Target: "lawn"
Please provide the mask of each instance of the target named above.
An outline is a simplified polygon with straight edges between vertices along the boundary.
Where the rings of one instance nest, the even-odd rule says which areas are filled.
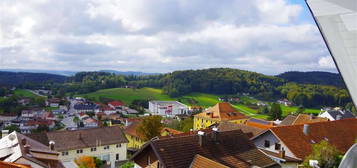
[[[178,98],[176,99],[180,99],[184,104],[191,105],[191,102],[190,104],[189,99],[193,99],[193,100],[197,101],[197,104],[194,105],[196,105],[204,107],[209,107],[214,105],[219,102],[218,98],[220,97],[217,95],[208,94],[202,93],[192,93]]]
[[[169,96],[162,93],[162,90],[159,89],[149,88],[134,89],[128,88],[114,88],[110,89],[97,90],[96,92],[80,95],[77,96],[86,97],[99,101],[99,96],[116,100],[120,100],[127,104],[130,104],[133,100],[138,99],[160,100],[173,100],[175,99],[169,97]]]
[[[283,116],[286,116],[293,112],[294,112],[299,108],[296,106],[287,106],[281,105],[282,110],[283,112]],[[320,113],[320,109],[305,108],[304,114],[305,113],[310,114],[310,113],[314,114],[318,114]]]
[[[14,92],[15,95],[22,97],[26,97],[30,98],[39,97],[31,92],[31,91],[23,89],[16,89]]]

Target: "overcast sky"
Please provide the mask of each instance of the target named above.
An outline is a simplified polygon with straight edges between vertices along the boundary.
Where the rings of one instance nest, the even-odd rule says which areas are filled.
[[[124,71],[169,72],[176,70],[197,69],[216,67],[228,67],[249,70],[267,74],[276,74],[290,70],[307,71],[316,70],[336,72],[335,66],[305,5],[302,0],[51,0],[33,0],[29,1],[17,0],[1,0],[0,60],[0,69],[32,69],[85,71],[108,69]]]

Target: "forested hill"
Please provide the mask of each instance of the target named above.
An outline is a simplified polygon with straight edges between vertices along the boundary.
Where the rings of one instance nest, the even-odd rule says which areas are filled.
[[[336,73],[324,72],[317,71],[309,72],[305,72],[289,71],[291,72],[286,72],[278,75],[276,76],[282,78],[289,82],[293,82],[301,84],[311,84],[326,85],[330,85],[342,88],[345,87],[344,83],[340,74]]]
[[[66,77],[65,76],[50,74],[42,73],[38,73],[18,72],[8,72],[0,71],[0,85],[11,86],[15,86],[27,84],[42,84],[48,82],[63,83],[66,81]]]
[[[273,95],[276,91],[276,87],[280,86],[284,83],[283,79],[277,77],[264,75],[263,74],[235,69],[225,68],[214,68],[210,69],[198,70],[176,71],[166,75],[163,79],[163,91],[172,96],[178,96],[193,92],[200,92],[218,94],[228,94],[245,93],[258,94],[264,92],[269,92]]]

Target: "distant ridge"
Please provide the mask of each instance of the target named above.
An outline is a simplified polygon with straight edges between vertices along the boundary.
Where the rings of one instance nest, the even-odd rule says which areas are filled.
[[[38,84],[46,82],[64,83],[66,81],[67,77],[62,75],[51,74],[45,73],[41,73],[21,72],[12,72],[0,71],[0,85],[5,85],[14,86],[23,84],[27,83]]]
[[[286,72],[278,75],[275,77],[279,77],[284,79],[288,81],[289,82],[293,82],[301,84],[313,84],[326,85],[330,85],[342,88],[346,86],[345,85],[340,74],[336,73],[317,71],[307,72],[289,71],[291,72]]]
[[[161,73],[148,73],[144,72],[132,71],[124,71],[108,70],[101,70],[98,72],[104,72],[113,73],[117,75],[121,75],[130,76],[130,75],[137,76],[154,75],[157,75]]]
[[[18,72],[37,73],[42,73],[59,75],[68,76],[72,76],[79,72],[83,72],[81,71],[70,71],[52,70],[45,70],[27,69],[0,69],[0,71],[7,72]],[[150,73],[135,71],[126,71],[108,70],[100,70],[97,72],[104,72],[113,73],[117,75],[120,75],[131,76],[129,75],[138,76],[153,75],[157,75],[161,73]]]

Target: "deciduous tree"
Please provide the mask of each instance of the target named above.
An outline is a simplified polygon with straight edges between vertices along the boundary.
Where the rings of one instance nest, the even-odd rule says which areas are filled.
[[[144,141],[146,141],[151,139],[154,137],[159,136],[161,131],[163,127],[163,125],[161,122],[162,117],[160,116],[155,115],[153,116],[149,116],[145,117],[139,125],[136,131],[141,135]]]

